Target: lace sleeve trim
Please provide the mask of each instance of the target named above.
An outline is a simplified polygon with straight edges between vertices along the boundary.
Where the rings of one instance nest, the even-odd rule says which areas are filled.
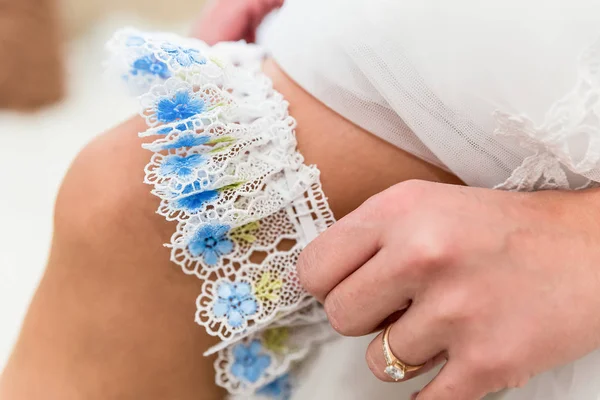
[[[494,114],[498,125],[495,134],[515,138],[521,146],[532,152],[504,183],[495,188],[508,190],[527,191],[550,189],[578,189],[596,186],[600,179],[600,39],[581,55],[579,66],[579,79],[574,89],[562,99],[555,103],[548,112],[543,123],[538,126],[529,118],[523,115],[512,115],[498,111]]]

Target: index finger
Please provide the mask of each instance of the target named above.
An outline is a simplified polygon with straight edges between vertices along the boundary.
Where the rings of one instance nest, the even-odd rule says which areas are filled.
[[[330,291],[339,283],[359,268],[375,255],[381,247],[381,224],[374,219],[370,219],[365,216],[361,206],[356,210],[346,216],[330,227],[309,244],[302,252],[299,258],[297,268],[299,278],[301,283],[306,290],[322,302]]]

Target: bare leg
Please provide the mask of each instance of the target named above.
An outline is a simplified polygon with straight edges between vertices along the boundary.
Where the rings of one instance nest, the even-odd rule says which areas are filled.
[[[200,281],[184,274],[169,261],[169,251],[161,245],[168,241],[175,227],[156,214],[158,200],[149,193],[149,187],[143,184],[143,168],[151,155],[140,147],[137,132],[144,129],[142,121],[136,118],[97,138],[82,151],[66,176],[56,204],[55,233],[48,267],[26,318],[18,344],[0,381],[0,398],[13,400],[38,399],[52,400],[93,399],[217,399],[224,395],[215,385],[212,361],[202,357],[202,352],[214,341],[194,322],[195,300],[200,291]],[[265,69],[292,105],[291,112],[299,121],[298,137],[300,149],[309,163],[317,163],[321,168],[324,189],[337,216],[341,216],[355,208],[368,197],[400,181],[414,178],[458,183],[457,179],[405,153],[361,130],[328,109],[299,88],[272,63],[268,63]]]
[[[55,213],[55,233],[48,267],[25,321],[20,339],[3,377],[0,397],[8,399],[197,399],[200,392],[206,400],[221,398],[221,391],[214,386],[214,374],[210,360],[202,358],[202,352],[213,342],[194,322],[194,293],[200,293],[200,282],[185,276],[169,262],[169,251],[163,247],[174,228],[155,213],[157,202],[142,182],[144,166],[149,154],[142,150],[136,133],[144,128],[140,119],[135,119],[96,139],[82,151],[67,174],[58,197]]]

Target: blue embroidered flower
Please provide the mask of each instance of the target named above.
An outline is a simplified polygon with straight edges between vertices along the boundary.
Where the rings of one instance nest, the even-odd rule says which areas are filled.
[[[204,261],[207,265],[212,266],[216,264],[221,256],[231,253],[233,250],[233,242],[229,239],[227,235],[230,229],[228,225],[204,225],[194,233],[188,245],[189,252],[195,257],[203,256]],[[200,192],[204,193],[208,192]]]
[[[206,64],[206,58],[201,54],[199,50],[193,48],[189,48],[180,46],[170,43],[164,43],[161,47],[162,50],[170,56],[174,58],[177,63],[183,67],[187,67],[195,64],[200,65]]]
[[[203,156],[199,154],[193,154],[188,156],[170,155],[165,157],[160,167],[160,174],[164,177],[171,177],[176,176],[182,179],[188,178],[194,174],[194,169],[203,163],[205,160]]]
[[[171,200],[171,204],[176,208],[185,210],[191,213],[198,212],[203,206],[207,202],[218,199],[219,195],[219,190],[203,190],[201,182],[197,181],[186,185],[181,193],[181,197]]]
[[[292,388],[290,380],[289,374],[285,374],[278,378],[274,381],[260,388],[256,393],[263,396],[271,397],[280,400],[288,400],[291,396],[291,392]]]
[[[231,283],[227,282],[221,282],[217,289],[217,298],[213,307],[213,313],[216,318],[220,318],[227,317],[227,322],[230,327],[235,328],[241,327],[248,318],[258,312],[258,304],[256,299],[252,292],[252,288],[250,284],[246,282]]]
[[[194,130],[194,123],[191,121],[189,121],[185,123],[181,123],[177,125],[176,125],[174,129],[173,126],[167,126],[163,127],[156,132],[158,134],[165,135],[171,132],[175,129],[179,130],[180,131],[190,130]]]
[[[238,344],[233,348],[234,362],[231,368],[231,373],[239,379],[252,383],[257,382],[261,376],[271,363],[271,357],[265,354],[261,354],[262,346],[259,340],[254,340],[246,346],[242,343]]]
[[[206,143],[210,140],[210,136],[206,135],[185,134],[180,136],[175,140],[169,143],[165,143],[159,147],[160,150],[164,150],[181,148],[185,147],[189,148],[201,145]]]
[[[181,90],[176,93],[172,99],[165,98],[160,100],[157,105],[157,119],[161,122],[167,123],[175,121],[179,119],[186,119],[205,111],[206,106],[203,100],[199,98],[193,99],[187,90]]]
[[[189,213],[196,213],[202,208],[204,204],[218,198],[218,192],[213,190],[199,192],[188,196],[182,197],[178,199],[173,201],[172,203],[176,208],[185,210]]]
[[[158,76],[163,79],[168,79],[171,75],[166,64],[161,61],[157,60],[153,55],[147,55],[149,56],[144,56],[135,60],[133,64],[131,73],[134,75],[143,74],[149,74]]]
[[[166,126],[168,127],[163,127],[157,131],[157,134],[164,135],[166,135],[172,131],[173,131],[174,128],[170,126]]]

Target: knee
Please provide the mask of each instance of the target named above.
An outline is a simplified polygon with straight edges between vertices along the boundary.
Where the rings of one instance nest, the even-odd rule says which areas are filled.
[[[129,235],[145,231],[160,232],[166,222],[154,213],[159,203],[157,198],[150,194],[150,186],[143,183],[144,167],[152,155],[141,147],[142,140],[137,137],[137,133],[143,129],[143,122],[135,118],[93,139],[76,157],[63,181],[56,200],[54,222],[56,235],[82,240],[116,239],[122,235]]]

